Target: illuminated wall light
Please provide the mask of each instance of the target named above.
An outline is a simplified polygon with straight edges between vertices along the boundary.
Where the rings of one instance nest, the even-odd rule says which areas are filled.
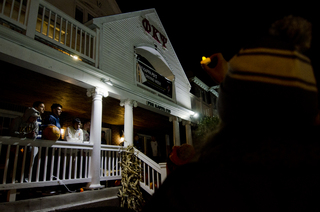
[[[69,55],[76,60],[79,60],[79,57],[75,55]]]
[[[102,77],[101,81],[111,86],[113,86],[113,84],[111,80],[109,80],[111,79],[107,80],[103,78]]]
[[[125,138],[124,137],[124,133],[122,129],[122,132],[119,133],[119,139],[120,141],[118,145],[123,146],[124,146]]]
[[[191,111],[190,113],[191,117],[196,118],[197,118],[199,114],[195,112]]]
[[[65,129],[63,128],[62,127],[60,131],[61,137],[61,139],[64,140],[65,136]]]
[[[113,84],[110,80],[106,82],[108,85],[113,86]]]
[[[123,146],[124,145],[124,141],[125,141],[123,134],[122,136],[119,136],[119,141],[118,139],[117,145]]]

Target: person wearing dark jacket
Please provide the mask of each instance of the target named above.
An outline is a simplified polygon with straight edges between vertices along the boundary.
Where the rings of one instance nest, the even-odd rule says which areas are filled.
[[[52,104],[51,109],[51,115],[47,116],[44,121],[44,127],[48,126],[49,125],[54,125],[60,129],[61,129],[60,118],[59,118],[62,112],[62,106],[60,104],[54,103],[56,104]]]
[[[29,107],[25,112],[23,116],[15,118],[12,124],[10,132],[11,136],[19,137],[21,138],[25,138],[36,139],[38,131],[38,125],[36,122],[37,120],[40,116],[39,112],[33,108]]]
[[[220,130],[209,136],[200,153],[199,161],[180,167],[170,174],[165,181],[144,208],[143,211],[292,211],[319,211],[320,185],[320,152],[319,125],[315,125],[318,114],[318,107],[317,98],[318,92],[311,62],[302,52],[310,47],[311,37],[311,24],[304,19],[297,17],[289,16],[276,22],[271,26],[269,35],[252,43],[239,51],[229,62],[229,68],[220,86],[218,105],[218,110],[221,123]]]

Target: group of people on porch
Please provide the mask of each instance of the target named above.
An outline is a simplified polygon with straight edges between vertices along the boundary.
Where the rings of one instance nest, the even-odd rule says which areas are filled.
[[[35,101],[32,106],[33,107],[28,107],[23,115],[16,118],[12,121],[10,129],[10,135],[16,137],[34,139],[47,139],[42,133],[47,126],[53,125],[57,127],[61,131],[62,126],[60,122],[60,116],[62,112],[62,105],[57,103],[52,104],[51,109],[51,114],[44,117],[45,107],[44,102],[40,101]],[[59,140],[64,140],[70,142],[82,143],[90,140],[90,121],[88,120],[81,122],[80,118],[73,118],[71,125],[67,127],[63,139],[61,135]],[[156,140],[155,136],[152,136],[150,141],[147,146],[147,151],[153,159],[157,159],[161,156],[158,142]],[[135,134],[134,139],[134,146],[139,150],[143,152],[145,147],[143,143],[137,134]],[[106,138],[105,131],[101,131],[101,144],[108,144]]]
[[[23,116],[15,118],[12,122],[10,129],[10,135],[16,137],[34,139],[45,139],[42,134],[43,130],[47,127],[51,125],[55,126],[61,130],[60,117],[62,110],[62,105],[57,103],[52,104],[51,109],[51,114],[43,118],[43,115],[45,110],[45,106],[44,102],[38,101],[33,103],[32,107],[28,107],[23,115]],[[71,126],[67,127],[66,132],[64,138],[65,141],[82,143],[84,141],[89,141],[90,136],[89,132],[90,128],[90,121],[84,121],[82,130],[81,128],[81,120],[78,118],[73,118]]]

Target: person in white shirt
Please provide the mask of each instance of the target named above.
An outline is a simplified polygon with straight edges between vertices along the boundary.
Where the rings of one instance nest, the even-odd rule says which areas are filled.
[[[156,140],[155,136],[152,136],[151,139],[150,143],[151,149],[151,155],[150,155],[153,160],[157,162],[159,162],[161,154],[160,151],[160,147],[157,141]]]
[[[69,142],[72,142],[83,143],[83,132],[81,128],[81,122],[79,118],[75,118],[72,122],[72,126],[70,126],[66,129],[65,140]]]

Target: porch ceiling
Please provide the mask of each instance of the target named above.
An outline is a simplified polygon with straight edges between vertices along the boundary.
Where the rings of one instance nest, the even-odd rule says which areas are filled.
[[[34,101],[41,101],[45,102],[46,108],[46,112],[50,112],[50,106],[54,103],[60,103],[63,107],[62,117],[65,117],[69,119],[73,117],[79,117],[83,119],[90,119],[91,115],[92,98],[86,96],[86,89],[54,78],[50,77],[1,61],[0,64],[2,68],[0,80],[1,97],[0,101],[28,107],[32,105]],[[169,123],[169,118],[165,116],[158,114],[140,107],[138,107],[133,109],[134,117],[134,128],[149,130],[163,129],[172,127]],[[120,101],[111,97],[103,98],[103,122],[108,124],[117,125],[124,125],[124,107],[120,107]]]

